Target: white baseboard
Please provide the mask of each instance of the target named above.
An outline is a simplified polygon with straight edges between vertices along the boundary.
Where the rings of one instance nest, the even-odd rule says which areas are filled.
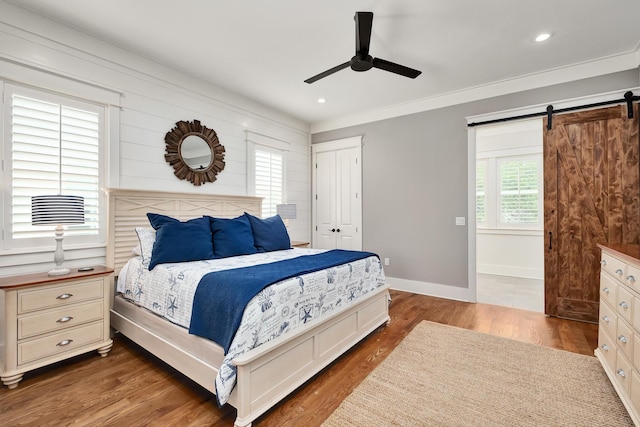
[[[387,277],[386,281],[391,285],[391,289],[419,294],[455,300],[467,302],[476,302],[476,297],[475,292],[467,288],[430,283],[397,278]]]

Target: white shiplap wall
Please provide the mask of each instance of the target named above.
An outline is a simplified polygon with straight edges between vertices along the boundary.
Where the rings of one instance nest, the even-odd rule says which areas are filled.
[[[39,81],[55,80],[61,88],[65,81],[86,82],[119,94],[119,108],[114,109],[115,120],[111,123],[108,170],[110,187],[218,194],[247,194],[247,168],[246,129],[291,142],[287,168],[287,201],[298,205],[298,219],[292,222],[290,230],[294,240],[308,240],[310,224],[310,170],[309,125],[303,122],[221,88],[210,85],[172,69],[160,65],[132,53],[0,1],[0,80],[34,85],[29,76],[34,74],[43,77]],[[173,170],[164,160],[164,135],[180,120],[197,119],[217,132],[221,143],[225,146],[225,168],[216,182],[197,187],[174,176]],[[3,252],[0,256],[0,276],[38,271],[46,271],[52,267],[54,240],[50,251],[32,253]],[[90,265],[104,263],[105,247],[81,248],[64,247],[68,266]],[[15,73],[16,67],[22,68],[25,73]]]

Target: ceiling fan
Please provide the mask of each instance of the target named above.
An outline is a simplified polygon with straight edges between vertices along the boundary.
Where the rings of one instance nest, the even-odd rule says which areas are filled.
[[[417,70],[401,65],[379,58],[373,58],[369,53],[373,16],[373,12],[356,12],[355,16],[356,36],[356,53],[351,60],[330,69],[305,80],[309,84],[350,66],[353,71],[366,71],[372,68],[377,68],[414,79],[422,72]]]

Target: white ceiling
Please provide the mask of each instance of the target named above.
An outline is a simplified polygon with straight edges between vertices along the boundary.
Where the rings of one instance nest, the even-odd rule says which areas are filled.
[[[246,96],[299,118],[310,124],[316,124],[486,85],[594,61],[638,66],[640,34],[640,0],[634,0],[428,0],[321,0],[210,0],[6,0],[12,4],[33,11],[211,83]],[[374,15],[370,54],[374,56],[421,70],[422,74],[414,80],[376,69],[361,73],[346,69],[310,85],[302,82],[307,78],[347,61],[354,55],[355,43],[354,11],[373,11]],[[532,41],[541,32],[553,32],[553,37],[544,44]],[[328,101],[324,104],[316,103],[321,96]]]

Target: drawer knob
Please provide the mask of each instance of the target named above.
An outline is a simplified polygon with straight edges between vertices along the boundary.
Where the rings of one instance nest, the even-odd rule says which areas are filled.
[[[56,298],[56,299],[63,300],[71,298],[73,295],[74,294],[64,293],[66,294],[62,294],[57,297]]]
[[[605,314],[602,318],[603,321],[607,323],[611,322],[610,321],[610,318],[606,315]]]
[[[619,337],[618,335],[618,340],[621,342],[626,344],[627,342],[627,340],[625,336],[624,335],[620,335]]]
[[[628,309],[629,308],[628,304],[624,301],[623,301],[619,303],[619,306],[624,309]]]
[[[607,264],[606,260],[602,259],[600,262],[600,263],[602,266],[606,266]]]
[[[614,272],[620,276],[621,276],[625,273],[620,269],[618,269]]]
[[[626,374],[624,370],[622,369],[618,369],[617,372],[617,374],[623,378],[627,377],[626,376]]]
[[[66,346],[72,343],[74,341],[70,339],[66,339],[57,343],[56,345],[62,347]]]
[[[610,292],[609,288],[608,287],[604,287],[602,292],[606,294],[609,294]]]
[[[609,349],[608,345],[606,344],[602,344],[601,347],[604,351],[608,351]]]
[[[74,319],[70,316],[65,316],[63,317],[62,317],[55,322],[60,323],[66,323]]]
[[[636,283],[634,282],[636,281],[634,276],[633,275],[629,275],[627,278],[627,282],[628,281],[632,283]]]

